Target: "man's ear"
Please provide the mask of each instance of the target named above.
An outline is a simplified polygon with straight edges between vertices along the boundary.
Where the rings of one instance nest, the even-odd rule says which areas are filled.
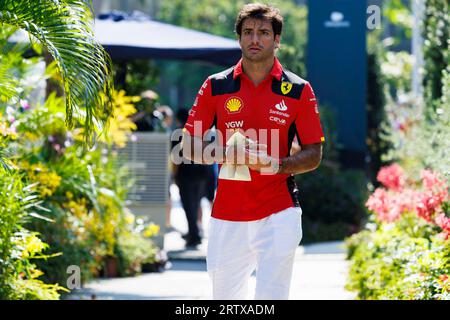
[[[275,44],[275,48],[278,48],[276,49],[280,48],[280,45],[281,35],[277,34],[276,36],[275,34],[275,40],[274,38]]]

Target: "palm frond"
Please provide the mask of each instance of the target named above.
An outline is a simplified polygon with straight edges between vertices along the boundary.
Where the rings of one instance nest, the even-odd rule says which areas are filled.
[[[62,80],[62,85],[65,93],[66,105],[66,122],[69,127],[73,127],[75,118],[84,124],[85,130],[86,142],[91,145],[93,140],[94,125],[100,126],[105,125],[112,111],[111,97],[112,83],[111,71],[112,66],[110,57],[99,43],[94,38],[92,25],[93,17],[91,9],[91,1],[75,0],[1,0],[0,5],[0,25],[5,24],[15,26],[24,30],[41,42],[56,61]],[[85,119],[77,119],[78,111],[84,109]]]
[[[0,146],[0,171],[2,170],[7,173],[11,173],[12,168],[11,167],[8,159],[5,155],[4,150],[2,146]]]
[[[12,77],[8,76],[8,72],[9,68],[6,64],[2,64],[2,60],[0,58],[0,101],[5,102],[7,101],[14,96],[18,94],[16,90],[17,84],[16,80]]]

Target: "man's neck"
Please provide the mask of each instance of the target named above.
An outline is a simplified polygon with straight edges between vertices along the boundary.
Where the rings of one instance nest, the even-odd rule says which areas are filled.
[[[274,62],[274,55],[272,58],[259,62],[254,62],[243,57],[242,65],[243,71],[249,78],[254,84],[256,86],[264,80],[270,72],[273,66]]]

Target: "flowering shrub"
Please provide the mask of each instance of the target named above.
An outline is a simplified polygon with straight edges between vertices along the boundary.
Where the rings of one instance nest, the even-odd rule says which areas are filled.
[[[36,207],[37,203],[37,196],[32,193],[30,186],[25,186],[21,180],[17,173],[8,173],[1,169],[0,170],[2,177],[0,180],[0,203],[2,204],[0,208],[0,299],[58,299],[61,291],[66,290],[58,284],[53,285],[44,283],[40,278],[44,273],[33,263],[39,259],[47,259],[52,257],[43,252],[48,250],[48,244],[44,243],[38,236],[38,234],[23,227],[27,220],[31,219],[42,218],[33,211]]]
[[[449,262],[450,248],[447,240],[435,235],[426,238],[418,236],[414,237],[404,232],[401,225],[394,224],[379,226],[378,230],[368,230],[358,233],[347,240],[351,260],[349,276],[346,289],[356,291],[359,299],[433,299],[446,300],[450,299],[450,284],[448,277],[450,270]],[[430,232],[429,225],[420,223],[415,227],[423,232]]]
[[[128,243],[127,238],[137,239],[131,245],[139,245],[143,256],[148,260],[154,257],[155,250],[153,243],[140,232],[136,232],[127,221],[132,214],[125,206],[125,201],[128,184],[126,171],[117,165],[117,155],[113,150],[113,146],[119,147],[124,145],[133,126],[124,119],[135,110],[130,103],[136,100],[120,92],[112,95],[118,98],[114,102],[116,116],[110,125],[114,129],[108,139],[98,143],[92,150],[83,149],[81,130],[66,130],[61,111],[64,107],[63,100],[51,95],[43,106],[37,106],[16,116],[17,137],[12,147],[18,151],[12,161],[28,182],[33,184],[42,201],[41,207],[46,208],[41,214],[50,217],[55,223],[37,221],[33,222],[33,230],[39,231],[52,250],[63,254],[53,259],[52,265],[43,261],[38,265],[45,273],[44,278],[49,282],[63,282],[67,277],[66,269],[70,265],[80,265],[83,283],[88,280],[101,274],[105,258],[117,256],[123,243]],[[142,260],[128,260],[123,268],[128,271],[128,264],[138,264]],[[35,136],[32,144],[28,143],[31,135]]]
[[[16,5],[8,1],[0,30],[0,140],[0,299],[58,299],[65,288],[68,268],[74,265],[80,267],[82,283],[100,273],[106,258],[119,256],[123,247],[140,252],[139,259],[132,255],[123,268],[128,271],[130,265],[154,259],[156,248],[150,238],[156,230],[148,221],[144,227],[150,231],[138,231],[127,221],[132,214],[124,205],[129,183],[126,173],[118,164],[114,148],[123,147],[135,126],[127,117],[135,111],[133,104],[140,98],[126,96],[124,92],[113,92],[110,60],[102,48],[92,41],[83,41],[90,32],[85,29],[86,7],[78,6],[79,19],[74,23],[63,19],[72,15],[64,15],[59,7],[47,2],[38,9],[28,13],[39,13],[33,16],[33,28],[28,28],[29,23],[23,21],[29,8],[26,4]],[[45,63],[42,56],[28,57],[29,44],[9,42],[9,38],[20,25],[35,35],[55,59],[43,72]],[[46,30],[50,16],[61,28]],[[65,92],[66,98],[56,97],[55,93],[48,96],[45,91]],[[42,54],[42,47],[33,41],[33,50]],[[114,117],[106,124],[111,112]],[[97,144],[91,139],[97,134]],[[36,33],[37,29],[45,31]]]
[[[347,289],[357,291],[359,299],[450,299],[450,285],[448,278],[450,271],[450,238],[449,198],[447,182],[432,170],[423,170],[419,182],[409,178],[398,164],[382,167],[376,178],[384,186],[376,189],[366,202],[367,208],[373,213],[368,224],[366,230],[347,239],[350,261],[350,274]]]
[[[381,188],[377,188],[374,193],[370,196],[366,204],[369,210],[373,211],[380,222],[394,222],[399,219],[403,213],[417,212],[417,216],[436,226],[440,227],[444,237],[448,238],[450,231],[447,226],[450,222],[450,218],[446,217],[444,210],[447,206],[449,200],[449,196],[446,181],[439,178],[437,174],[429,170],[423,170],[421,174],[422,181],[420,187],[415,189],[409,188],[404,188],[406,179],[402,169],[398,164],[394,164],[383,168],[379,171],[377,178],[387,189]]]
[[[48,290],[56,300],[59,296],[56,290],[62,290],[60,286],[47,285],[46,283],[58,283],[64,286],[68,276],[67,271],[68,266],[75,265],[80,266],[82,283],[100,275],[105,266],[105,258],[116,257],[120,259],[120,275],[130,275],[140,271],[141,265],[155,260],[157,250],[151,239],[158,231],[158,227],[147,221],[137,230],[134,216],[125,206],[126,193],[131,182],[127,178],[127,171],[118,165],[116,148],[124,146],[135,125],[126,119],[135,110],[132,104],[138,98],[128,97],[123,92],[113,93],[115,112],[115,117],[110,124],[111,132],[89,151],[83,145],[82,129],[68,130],[65,126],[63,113],[64,109],[64,100],[53,95],[49,96],[43,105],[38,104],[24,108],[17,106],[7,108],[6,116],[2,116],[0,123],[3,133],[1,140],[9,154],[7,165],[29,188],[38,201],[34,213],[46,219],[32,219],[25,222],[27,229],[37,231],[40,236],[32,238],[26,237],[22,241],[28,241],[34,251],[25,251],[20,260],[34,259],[33,255],[28,256],[26,252],[39,252],[45,250],[53,257],[50,262],[45,259],[35,260],[29,279],[36,290],[38,284],[49,286]],[[7,298],[16,298],[17,294]],[[18,104],[25,104],[22,99]]]

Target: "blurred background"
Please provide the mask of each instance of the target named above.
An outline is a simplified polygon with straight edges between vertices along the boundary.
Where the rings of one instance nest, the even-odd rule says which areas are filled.
[[[133,276],[148,272],[166,273],[171,258],[204,257],[204,246],[194,252],[185,250],[182,239],[187,227],[176,182],[176,169],[170,161],[170,133],[181,125],[177,118],[184,109],[190,109],[200,86],[207,77],[236,63],[241,55],[234,31],[235,16],[247,1],[207,0],[93,0],[91,7],[66,1],[45,4],[38,10],[30,10],[24,1],[3,1],[0,5],[2,28],[0,32],[0,199],[0,297],[7,299],[57,299],[94,279]],[[450,297],[448,236],[450,232],[448,196],[450,135],[449,116],[449,9],[446,0],[313,0],[273,1],[285,17],[279,59],[286,68],[311,82],[319,102],[325,135],[324,158],[320,167],[313,172],[296,176],[303,213],[303,246],[336,241],[343,244],[348,265],[344,285],[360,299],[446,299]],[[211,202],[202,199],[199,223],[206,233]],[[70,278],[68,266],[78,266],[82,278]]]

